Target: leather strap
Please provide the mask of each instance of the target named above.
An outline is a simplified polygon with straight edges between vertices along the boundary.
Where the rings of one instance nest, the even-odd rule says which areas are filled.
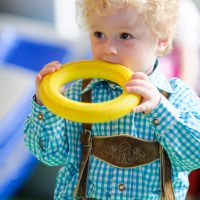
[[[82,151],[81,163],[80,164],[79,175],[78,182],[73,195],[74,195],[74,197],[78,196],[79,199],[85,199],[85,198],[87,194],[87,182],[88,176],[89,162],[89,158],[91,151],[92,147],[91,132],[90,130],[84,130],[81,135]]]
[[[171,162],[169,158],[167,153],[164,148],[160,145],[160,163],[161,167],[160,168],[161,186],[161,200],[175,200],[175,197],[172,184],[172,176],[171,172],[172,168],[171,166]],[[170,94],[164,91],[161,91],[161,94],[167,98],[168,100],[170,96]]]
[[[74,196],[79,198],[77,199],[82,200],[93,200],[90,198],[86,198],[87,194],[87,177],[89,165],[89,157],[92,152],[96,157],[97,154],[100,159],[103,155],[99,155],[98,150],[99,147],[96,147],[97,143],[98,140],[95,136],[94,139],[95,146],[92,142],[91,135],[92,124],[83,124],[83,132],[81,136],[81,142],[83,143],[82,148],[82,155],[80,167],[79,177],[77,186],[74,192]],[[161,145],[159,145],[160,163],[161,185],[161,200],[175,200],[174,192],[172,186],[171,164],[171,163],[168,156],[166,152]],[[83,94],[82,95],[81,100],[84,102],[91,102],[91,90]],[[82,90],[83,90],[91,80],[92,79],[85,79],[84,81],[83,79]],[[169,98],[169,94],[165,92],[160,92],[167,98]],[[155,157],[157,157],[157,153],[155,153]]]
[[[90,200],[86,198],[87,194],[87,184],[89,165],[89,157],[91,153],[92,146],[91,139],[91,134],[92,124],[83,124],[83,131],[81,134],[82,152],[81,161],[79,171],[79,175],[78,182],[73,194],[74,197],[78,197],[79,200]],[[89,90],[81,95],[81,101],[84,102],[91,102],[91,90]],[[82,83],[82,90],[84,89],[91,80],[92,79],[84,79]]]
[[[161,167],[160,168],[161,186],[161,200],[175,200],[174,191],[173,192],[172,182],[171,167],[171,163],[168,156],[166,151],[165,151],[161,145],[160,146],[160,163]]]
[[[91,90],[88,90],[88,91],[82,94],[81,97],[81,101],[84,102],[90,103],[91,101]],[[88,84],[92,79],[84,79],[82,83],[82,92],[83,90]],[[89,130],[91,131],[92,125],[93,124],[89,124],[85,123],[83,125],[83,131],[84,129]]]

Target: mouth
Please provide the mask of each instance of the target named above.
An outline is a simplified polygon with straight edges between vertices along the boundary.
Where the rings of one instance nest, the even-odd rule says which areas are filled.
[[[125,65],[121,63],[113,60],[103,59],[99,59],[99,60],[112,64],[114,64]]]
[[[105,61],[105,62],[113,64],[116,64],[124,66],[128,68],[129,67],[124,64],[120,62],[110,61]]]

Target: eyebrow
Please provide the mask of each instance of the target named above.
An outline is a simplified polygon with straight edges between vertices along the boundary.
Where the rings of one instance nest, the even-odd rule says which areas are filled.
[[[136,27],[135,24],[136,26],[136,22],[133,26],[133,24],[129,25],[124,25],[117,27],[120,29],[131,29]]]
[[[88,26],[92,28],[97,28],[97,26],[93,24]]]
[[[117,26],[117,28],[122,30],[126,29],[130,29],[138,27],[134,25],[138,24],[136,22],[133,26],[133,24],[129,25],[125,25]],[[97,26],[94,24],[93,24],[89,26],[91,27],[90,28],[94,29],[98,29],[101,28],[99,29],[103,28],[101,26]]]

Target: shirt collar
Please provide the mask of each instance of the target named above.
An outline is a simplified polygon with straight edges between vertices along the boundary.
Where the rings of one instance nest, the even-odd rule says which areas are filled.
[[[153,71],[149,76],[150,81],[161,91],[164,91],[169,93],[173,93],[173,90],[168,80],[165,76],[160,67],[158,63],[158,62],[157,60],[157,65],[155,66]]]
[[[164,75],[161,69],[160,68],[158,61],[156,61],[153,71],[149,76],[150,81],[161,91],[164,91],[169,93],[173,93],[173,90],[167,79]],[[95,85],[99,83],[103,83],[103,82],[108,84],[110,86],[108,87],[115,88],[113,87],[120,89],[121,87],[113,83],[113,82],[102,79],[98,79],[94,78],[95,79],[91,79],[91,80],[87,86],[82,90],[81,94],[82,94],[92,89]]]

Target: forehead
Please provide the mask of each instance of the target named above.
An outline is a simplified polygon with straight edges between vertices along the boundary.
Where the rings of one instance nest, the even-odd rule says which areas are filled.
[[[97,12],[95,10],[91,10],[89,13],[88,18],[89,25],[90,27],[101,26],[106,26],[106,24],[114,26],[123,27],[132,27],[138,25],[144,26],[145,23],[143,17],[142,13],[137,9],[133,7],[122,8],[113,10],[111,10],[107,13],[105,15],[101,15]]]

